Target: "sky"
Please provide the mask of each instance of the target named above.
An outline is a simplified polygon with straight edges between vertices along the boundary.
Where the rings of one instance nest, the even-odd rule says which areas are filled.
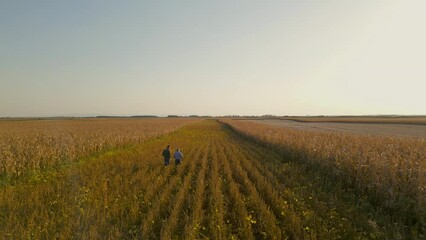
[[[418,0],[357,0],[351,1],[311,0],[273,1],[227,0],[209,1],[205,0],[163,1],[55,0],[0,0],[0,117],[123,115],[188,115],[192,114],[205,115],[354,115],[387,114],[426,115],[426,10],[426,1]]]

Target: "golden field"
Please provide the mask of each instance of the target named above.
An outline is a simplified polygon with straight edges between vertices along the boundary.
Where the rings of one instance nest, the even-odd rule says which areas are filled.
[[[316,133],[276,127],[244,121],[220,120],[158,119],[135,123],[127,119],[98,121],[96,127],[104,126],[103,130],[78,132],[91,139],[102,139],[102,131],[116,134],[114,139],[127,139],[120,142],[110,140],[108,148],[103,150],[92,148],[94,152],[89,151],[72,160],[74,164],[64,164],[59,168],[41,168],[34,172],[31,165],[24,165],[21,172],[32,171],[32,174],[24,174],[14,181],[6,181],[0,187],[0,239],[421,239],[425,238],[424,166],[425,142],[414,139],[403,139],[331,133]],[[169,143],[173,149],[180,147],[186,157],[180,166],[164,166],[161,152]],[[91,144],[97,141],[85,141],[75,145]],[[28,123],[27,127],[29,132],[35,127]],[[121,131],[113,130],[113,126],[120,126]],[[23,147],[16,152],[30,151]],[[55,162],[69,161],[58,158]]]
[[[132,144],[144,141],[149,138],[169,133],[184,125],[198,120],[192,119],[178,118],[174,119],[92,119],[70,120],[42,120],[20,121],[0,121],[0,176],[19,176],[31,170],[36,170],[49,168],[71,162],[90,154],[97,153],[113,148],[123,147],[127,144]]]
[[[426,140],[421,138],[405,138],[365,135],[330,132],[308,131],[301,130],[245,121],[225,120],[232,128],[244,136],[257,142],[278,150],[288,159],[320,172],[323,176],[341,184],[348,191],[354,191],[360,198],[364,198],[381,211],[389,213],[393,218],[398,220],[403,227],[415,232],[425,232],[426,220]]]

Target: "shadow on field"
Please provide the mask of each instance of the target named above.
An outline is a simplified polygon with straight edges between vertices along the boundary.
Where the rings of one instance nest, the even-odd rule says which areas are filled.
[[[320,162],[331,160],[316,158],[308,153],[303,151],[295,151],[291,148],[262,141],[254,137],[245,134],[237,130],[227,123],[221,122],[223,130],[227,132],[232,136],[233,140],[247,146],[247,151],[253,151],[259,154],[264,162],[277,160],[293,169],[288,171],[282,171],[280,176],[278,171],[276,171],[277,175],[285,186],[300,194],[305,194],[298,188],[306,188],[306,185],[310,185],[310,191],[323,203],[330,209],[339,211],[343,217],[342,219],[346,218],[365,229],[370,229],[378,233],[370,235],[371,238],[412,239],[420,239],[424,236],[425,228],[423,221],[424,216],[421,216],[409,199],[405,201],[401,201],[390,207],[385,205],[386,197],[376,192],[366,191],[366,189],[360,189],[347,177],[340,171],[330,166],[328,167]],[[312,205],[311,210],[315,212],[319,206]],[[294,168],[299,176],[294,175]],[[315,159],[315,161],[307,161],[307,159]]]

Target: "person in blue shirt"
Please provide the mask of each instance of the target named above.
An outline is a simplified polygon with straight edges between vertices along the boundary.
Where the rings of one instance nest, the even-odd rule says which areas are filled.
[[[181,149],[177,149],[175,153],[174,154],[175,161],[175,165],[179,165],[180,164],[182,159],[184,158],[183,153],[179,150]]]

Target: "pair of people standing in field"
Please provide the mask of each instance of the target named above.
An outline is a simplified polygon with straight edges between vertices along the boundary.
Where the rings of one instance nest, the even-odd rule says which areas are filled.
[[[170,145],[168,145],[166,149],[163,150],[162,155],[164,158],[164,165],[167,166],[170,164],[171,153],[170,149]],[[179,165],[180,164],[182,159],[184,158],[183,153],[179,150],[181,149],[176,149],[175,154],[174,152],[175,165]]]

